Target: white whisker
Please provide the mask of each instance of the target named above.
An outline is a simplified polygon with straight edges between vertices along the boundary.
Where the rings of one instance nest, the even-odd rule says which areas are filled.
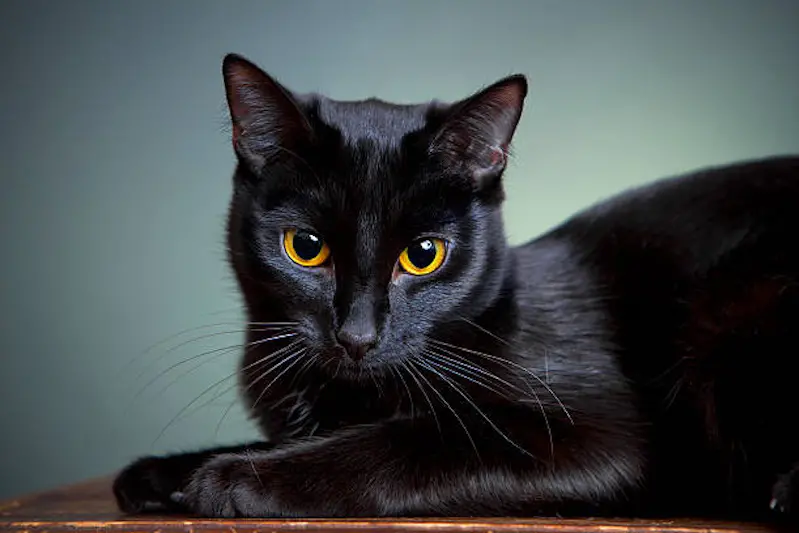
[[[525,380],[523,380],[530,388],[533,399],[537,404],[540,410],[547,432],[549,440],[551,457],[554,457],[554,437],[548,416],[545,408],[533,386]],[[474,366],[467,362],[461,357],[449,351],[442,347],[437,348],[444,351],[461,360],[463,365],[472,368],[472,372],[477,371],[503,383],[522,393],[525,393],[520,388],[510,383],[489,371]],[[447,357],[439,353],[438,357]]]
[[[430,389],[442,402],[450,411],[454,416],[464,431],[475,452],[478,460],[482,461],[478,448],[469,431],[468,428],[456,411],[444,397],[430,382],[419,369],[417,369],[418,375],[430,388]],[[430,369],[423,361],[417,360],[409,360],[411,368],[415,367],[414,362],[418,363],[424,367]],[[431,370],[440,377],[443,378],[443,376],[434,370]]]
[[[430,339],[430,342],[439,345],[444,346],[482,357],[500,364],[503,364],[511,368],[515,368],[533,377],[537,382],[543,386],[546,390],[558,404],[571,424],[575,424],[568,410],[548,384],[542,380],[539,376],[529,369],[512,361],[493,355],[466,348],[439,340]]]
[[[300,341],[294,341],[293,343],[273,353],[268,355],[245,368],[238,370],[215,382],[204,390],[190,402],[178,411],[163,428],[156,437],[152,444],[154,445],[160,439],[170,426],[184,414],[191,406],[195,404],[203,397],[215,388],[226,381],[239,375],[239,372],[243,371],[250,367],[257,365],[277,354],[296,343]]]
[[[416,360],[420,365],[439,376],[446,383],[476,410],[481,416],[503,439],[526,455],[535,458],[532,454],[514,441],[503,432],[476,404],[461,388],[450,379],[424,361]]]
[[[217,386],[223,382],[238,376],[243,373],[265,364],[286,351],[291,349],[299,344],[301,340],[297,340],[274,352],[269,353],[253,362],[248,364],[235,372],[230,374],[226,377],[216,383]],[[239,387],[239,383],[236,383],[226,388],[206,402],[186,413],[185,416],[188,416],[200,409],[204,408],[234,389]],[[258,344],[252,343],[252,345],[247,348],[246,353],[255,348]],[[234,402],[238,401],[238,397]]]
[[[440,436],[443,441],[443,432],[435,409],[432,402],[423,387],[421,383],[416,377],[412,367],[408,364],[409,362],[402,361],[399,365],[407,371],[409,375],[417,385],[417,387],[425,399],[430,409]]]
[[[247,348],[269,342],[298,335],[295,333],[289,333],[267,338],[241,345],[241,344],[218,348],[201,353],[176,362],[160,372],[145,384],[134,397],[132,401],[135,401],[138,397],[158,380],[171,371],[195,360],[213,355],[213,357],[207,358],[199,364],[191,368],[188,372],[184,373],[182,377],[187,375],[197,369],[221,356],[241,348]],[[178,380],[174,380],[158,393],[162,394]]]
[[[392,365],[388,367],[398,378],[404,387],[409,399],[411,410],[411,417],[415,419],[416,412],[413,400],[413,396],[407,383],[405,379],[402,374],[402,368]]]
[[[503,344],[507,346],[511,346],[509,342],[503,339],[476,323],[462,316],[457,317],[463,321],[472,326],[491,337]]]
[[[264,373],[251,383],[249,384],[248,389],[253,385],[290,360],[293,361],[276,376],[264,387],[256,400],[252,405],[252,409],[254,410],[260,401],[273,384],[288,371],[301,360],[301,355],[307,352],[307,348],[303,348],[299,351],[291,354],[279,363],[275,365],[268,371]]]

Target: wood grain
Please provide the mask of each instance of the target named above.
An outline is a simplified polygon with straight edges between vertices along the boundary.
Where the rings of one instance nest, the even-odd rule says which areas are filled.
[[[125,517],[117,511],[110,490],[110,480],[104,478],[0,503],[0,531],[37,533],[50,532],[110,531],[116,533],[150,532],[169,533],[175,532],[278,533],[355,533],[362,532],[391,533],[655,533],[780,533],[787,530],[762,525],[688,520],[671,520],[657,521],[590,519],[575,520],[543,519],[432,519],[284,520],[211,520],[177,517]]]

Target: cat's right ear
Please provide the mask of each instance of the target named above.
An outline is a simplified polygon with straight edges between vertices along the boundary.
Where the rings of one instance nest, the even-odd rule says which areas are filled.
[[[298,145],[309,140],[312,134],[312,129],[308,120],[288,90],[250,61],[236,54],[228,54],[224,59],[222,68],[232,128],[232,141],[235,152],[257,170],[265,164],[293,154]]]

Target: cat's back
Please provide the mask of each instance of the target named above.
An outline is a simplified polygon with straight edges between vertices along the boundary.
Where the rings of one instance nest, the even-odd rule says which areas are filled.
[[[799,156],[783,156],[710,167],[681,175],[665,178],[620,193],[585,209],[538,238],[516,248],[514,252],[524,277],[525,264],[533,268],[557,250],[554,261],[543,261],[547,278],[557,274],[558,266],[567,263],[578,266],[584,275],[613,299],[619,299],[623,292],[661,292],[665,294],[676,287],[717,280],[722,274],[743,283],[745,276],[756,276],[799,269],[799,246],[794,245],[799,224]],[[573,268],[563,268],[564,276],[572,275]]]
[[[709,167],[683,174],[664,178],[623,192],[598,203],[577,214],[553,232],[560,237],[579,240],[583,246],[612,246],[616,241],[621,246],[656,248],[660,247],[681,253],[689,253],[697,259],[711,249],[730,244],[731,237],[757,234],[764,231],[778,231],[782,229],[774,224],[799,218],[799,156],[780,156]]]
[[[587,293],[617,302],[636,301],[644,306],[663,298],[673,300],[677,292],[717,284],[740,284],[751,278],[799,273],[799,248],[796,244],[796,231],[799,226],[799,156],[783,156],[710,167],[681,175],[664,178],[620,193],[585,209],[543,235],[514,249],[519,279],[532,280],[521,288],[530,287],[540,279],[566,286],[577,275]]]
[[[586,209],[552,231],[516,250],[519,265],[540,265],[547,272],[537,277],[559,279],[562,285],[575,276],[580,278],[570,297],[578,303],[584,297],[597,303],[622,352],[648,354],[640,359],[652,368],[672,364],[687,351],[704,355],[735,339],[739,346],[751,341],[760,349],[766,340],[799,346],[799,330],[793,334],[799,313],[799,157],[783,156],[713,167],[632,189]],[[554,256],[545,263],[536,258]]]
[[[588,208],[541,237],[515,250],[519,265],[542,265],[555,279],[579,279],[562,305],[578,309],[590,300],[597,326],[611,343],[609,352],[636,391],[641,409],[653,423],[653,444],[663,491],[685,490],[679,477],[691,474],[697,479],[696,494],[687,494],[686,501],[702,498],[710,486],[725,491],[717,505],[747,505],[756,500],[767,500],[775,475],[789,468],[799,441],[790,423],[799,408],[793,380],[799,369],[799,250],[799,157],[776,157],[704,169],[639,187]],[[554,250],[561,251],[555,261],[540,261]]]

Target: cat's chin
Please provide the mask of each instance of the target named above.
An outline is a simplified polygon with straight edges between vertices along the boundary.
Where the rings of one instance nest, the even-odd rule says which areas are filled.
[[[375,379],[379,378],[388,373],[387,364],[363,362],[357,362],[339,357],[337,360],[328,362],[324,367],[325,371],[332,379],[356,383],[361,382],[368,382],[373,383]]]

